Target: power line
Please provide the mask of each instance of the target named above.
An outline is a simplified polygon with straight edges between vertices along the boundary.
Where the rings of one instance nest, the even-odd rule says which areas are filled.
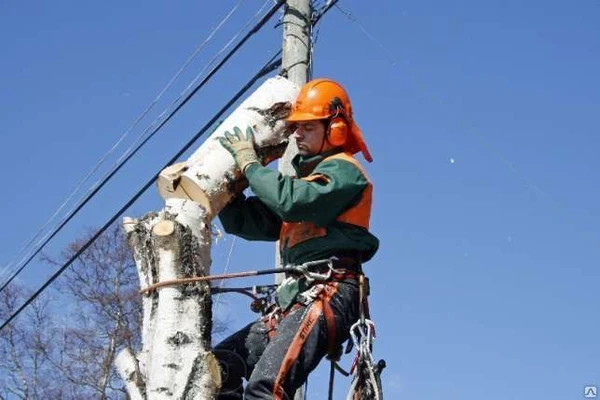
[[[318,35],[318,28],[317,26],[320,19],[329,9],[335,5],[335,3],[331,4],[332,0],[327,0],[326,4],[316,7],[316,1],[313,5],[313,9],[318,9],[315,13],[316,16],[311,24],[311,29],[315,29],[317,27],[317,37]],[[227,274],[230,264],[231,259],[236,242],[236,236],[233,236],[233,240],[228,253],[226,262],[223,273]],[[309,38],[314,42],[310,47],[311,51],[309,58],[309,76],[312,76],[314,44],[316,43],[316,38],[313,40],[313,35],[310,33]],[[223,288],[225,281],[223,280],[218,287],[219,291],[220,291],[217,295],[214,302],[214,312],[216,313],[219,306]],[[283,23],[281,21],[278,25]],[[335,0],[336,3],[338,0]]]
[[[337,4],[339,0],[328,0],[326,5],[321,8],[316,14],[317,15],[313,17],[313,19],[312,23],[314,27],[320,20],[331,8]]]
[[[229,251],[224,269],[223,274],[227,274],[229,269],[231,259],[235,245],[237,236],[233,236],[233,238]],[[217,312],[221,296],[220,292],[216,297],[216,298],[214,302],[214,315]],[[225,283],[225,280],[222,280],[219,286],[217,287],[222,290]]]
[[[92,168],[84,178],[77,184],[75,188],[54,213],[43,225],[39,230],[22,249],[18,252],[16,257],[7,264],[0,273],[1,274],[10,269],[13,265],[19,255],[26,254],[19,262],[23,262],[27,257],[26,252],[47,227],[57,216],[61,211],[71,200],[74,196],[116,149],[129,134],[132,130],[136,128],[143,119],[151,110],[199,53],[212,39],[216,33],[235,12],[239,7],[243,0],[239,0],[238,2],[200,45],[194,51],[188,58],[173,77],[169,81],[154,99],[135,120],[133,124],[129,127],[105,154],[100,159]],[[45,239],[43,237],[38,245]]]
[[[218,51],[215,55],[207,64],[188,86],[183,92],[184,93],[192,87],[203,74],[209,66],[213,64],[218,57],[236,40],[239,36],[258,16],[263,10],[270,0],[266,0],[260,8],[250,20],[246,23],[242,29],[232,36],[232,38],[224,45],[222,49]]]
[[[133,204],[137,201],[154,182],[158,176],[158,172],[123,206],[58,270],[9,317],[0,327],[0,332],[44,291],[51,284],[101,235]],[[282,60],[280,56],[282,51],[280,49],[247,84],[234,95],[226,105],[219,110],[215,116],[170,159],[159,171],[176,162],[192,145],[199,138],[260,78],[271,72],[282,64]],[[284,4],[286,0],[276,0],[276,4],[268,12],[244,37],[190,94],[186,98],[150,135],[107,179],[111,178],[125,162],[129,160],[141,146],[166,124],[175,113],[209,80],[250,37],[260,30],[275,12]],[[317,24],[321,18],[339,0],[331,0],[325,8],[313,21],[313,25]],[[106,179],[85,201],[75,212],[75,213],[106,183]],[[25,267],[41,249],[41,247],[11,279]],[[11,282],[7,282],[0,290],[4,289]],[[59,230],[66,224],[67,220],[60,226]],[[43,244],[45,245],[52,237]]]
[[[95,234],[91,236],[83,246],[59,269],[34,293],[26,300],[24,304],[15,311],[11,315],[0,327],[0,332],[32,302],[53,282],[101,235],[133,204],[154,184],[158,176],[158,172],[143,185],[144,186],[104,224]],[[250,79],[247,84],[243,87],[195,134],[159,171],[174,163],[211,127],[218,121],[221,117],[256,81],[277,68],[281,65],[280,50]]]
[[[144,136],[160,121],[163,116],[183,98],[185,94],[200,78],[209,66],[213,65],[215,61],[241,34],[261,13],[270,0],[266,0],[260,8],[255,14],[228,42],[205,66],[201,71],[176,99],[140,134],[132,144],[113,165],[109,171],[91,186],[86,193],[87,194],[93,191],[105,179],[111,179],[107,176],[116,168],[120,168],[119,164],[124,160],[123,164],[127,162],[126,157],[133,151],[137,152],[138,149],[144,146],[147,140],[136,148]],[[69,211],[65,217],[55,225],[54,229],[60,229],[60,226],[71,213],[77,213],[76,208],[83,202],[86,195],[83,195],[79,200]],[[40,245],[53,231],[49,231],[36,245]],[[18,262],[21,263],[27,259],[28,255],[26,255]],[[45,242],[42,246],[44,248]],[[2,287],[0,291],[4,288]]]
[[[392,66],[394,66],[397,64],[393,57],[387,48],[370,33],[358,20],[350,11],[344,9],[340,6],[336,4],[337,0],[334,4],[338,10],[348,19],[352,22],[356,24],[363,33],[374,44],[381,49],[388,59]]]
[[[15,271],[5,283],[0,288],[0,292],[6,288],[14,279],[39,253],[47,244],[51,240],[55,237],[70,220],[80,211],[126,163],[179,111],[214,75],[246,42],[252,36],[260,30],[272,16],[285,2],[285,0],[278,0],[277,2],[247,34],[234,47],[208,74],[162,122],[136,147],[134,151],[130,154],[108,175],[103,180],[92,192],[88,194],[85,198],[63,221],[54,231],[37,249],[25,262],[19,269]]]

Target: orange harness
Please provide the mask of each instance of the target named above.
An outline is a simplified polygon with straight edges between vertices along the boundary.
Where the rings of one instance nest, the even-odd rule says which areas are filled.
[[[302,323],[291,343],[285,355],[275,382],[273,393],[275,400],[282,400],[284,397],[284,391],[283,386],[290,370],[298,358],[303,346],[314,327],[318,321],[321,314],[325,317],[328,335],[328,354],[332,354],[336,353],[336,332],[335,317],[330,302],[333,296],[337,293],[337,289],[339,282],[331,281],[323,284],[323,288],[316,299],[305,311]],[[276,326],[270,326],[269,335],[271,337],[275,334]],[[289,312],[302,306],[301,304],[296,303]]]

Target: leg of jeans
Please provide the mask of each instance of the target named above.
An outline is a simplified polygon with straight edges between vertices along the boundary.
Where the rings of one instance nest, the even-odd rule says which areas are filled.
[[[276,334],[268,344],[250,377],[245,393],[247,400],[253,400],[280,399],[291,400],[296,390],[305,382],[308,375],[316,367],[327,351],[328,343],[328,332],[326,320],[323,314],[322,303],[318,300],[307,306],[297,306],[280,322]],[[336,284],[337,290],[330,302],[335,319],[336,329],[336,344],[340,344],[347,339],[350,326],[358,319],[358,297],[356,288],[352,285],[342,284]],[[300,348],[297,347],[300,341],[304,341]]]
[[[241,400],[243,397],[243,378],[248,379],[256,363],[267,345],[268,339],[266,327],[262,321],[257,321],[248,325],[239,331],[233,334],[216,346],[213,351],[220,364],[221,369],[222,385],[217,400]]]

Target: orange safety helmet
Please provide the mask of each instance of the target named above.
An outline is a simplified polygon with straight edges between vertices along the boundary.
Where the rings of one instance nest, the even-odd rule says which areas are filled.
[[[329,79],[316,79],[310,81],[303,86],[292,108],[292,112],[287,119],[289,123],[329,119],[329,125],[327,129],[327,140],[334,146],[342,146],[344,150],[353,154],[361,151],[367,161],[372,162],[372,158],[359,128],[354,121],[350,99],[343,87],[338,83]]]

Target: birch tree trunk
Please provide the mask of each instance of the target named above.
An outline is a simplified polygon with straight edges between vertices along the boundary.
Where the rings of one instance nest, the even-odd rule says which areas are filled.
[[[163,288],[143,296],[142,350],[135,358],[130,350],[122,351],[116,359],[117,367],[126,382],[131,399],[212,399],[220,385],[220,374],[218,364],[210,351],[211,329],[211,307],[210,288],[207,282],[188,285]],[[142,288],[158,282],[189,277],[207,275],[210,264],[210,222],[204,209],[190,200],[168,199],[162,212],[149,214],[140,220],[126,220],[124,224],[133,249]]]
[[[210,275],[211,219],[245,186],[239,184],[242,175],[231,156],[216,140],[227,131],[238,125],[244,132],[246,126],[254,127],[257,151],[264,161],[279,157],[285,148],[288,134],[284,120],[298,91],[297,87],[286,79],[278,77],[268,80],[234,111],[187,161],[168,168],[160,174],[158,185],[160,194],[165,198],[166,206],[161,212],[148,214],[139,220],[128,218],[124,219],[124,227],[133,250],[142,289],[163,281]],[[125,383],[130,399],[214,399],[221,384],[220,366],[211,351],[211,337],[212,319],[210,287],[206,281],[192,284],[164,287],[143,295],[142,349],[136,356],[131,349],[123,349],[115,359],[116,366]]]

